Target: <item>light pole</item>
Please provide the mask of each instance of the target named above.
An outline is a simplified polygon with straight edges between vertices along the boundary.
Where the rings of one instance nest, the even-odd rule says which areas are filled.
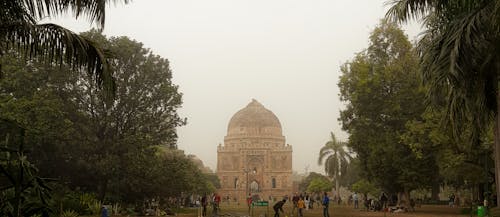
[[[257,174],[255,173],[257,172],[255,167],[254,166],[253,170],[251,170],[246,168],[242,171],[246,173],[246,195],[245,195],[246,197],[249,193],[250,189],[249,186],[250,188],[249,181],[249,173],[252,172],[253,174]]]
[[[251,171],[250,170],[246,168],[242,171],[246,173],[246,183],[245,187],[246,189],[245,198],[247,198],[249,189],[249,184],[248,186],[249,179],[249,175],[247,174]]]
[[[246,168],[242,171],[246,173],[246,192],[245,196],[248,207],[248,211],[250,215],[250,208],[251,208],[249,192],[249,172],[252,172],[254,175],[256,172],[256,168],[255,168],[252,170],[251,170],[247,168]]]

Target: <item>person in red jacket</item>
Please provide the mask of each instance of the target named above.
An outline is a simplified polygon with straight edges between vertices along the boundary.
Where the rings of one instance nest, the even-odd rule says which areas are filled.
[[[250,213],[251,207],[253,200],[252,202],[252,197],[250,193],[249,193],[247,198],[248,212],[249,213]]]
[[[213,199],[213,214],[214,216],[218,216],[220,202],[221,202],[221,196],[216,193],[214,193],[213,196],[212,201]]]

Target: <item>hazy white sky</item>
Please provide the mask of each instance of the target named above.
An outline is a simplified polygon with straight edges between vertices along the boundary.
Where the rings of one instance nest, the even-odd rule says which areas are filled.
[[[188,124],[178,129],[178,147],[187,153],[197,155],[208,166],[215,170],[217,157],[216,146],[223,142],[228,123],[233,114],[245,106],[254,98],[276,114],[281,122],[286,142],[293,146],[293,170],[303,173],[306,167],[311,171],[323,172],[323,167],[317,165],[319,149],[328,141],[330,132],[334,132],[341,140],[347,140],[347,134],[342,132],[338,121],[339,113],[343,106],[339,99],[338,81],[340,74],[339,66],[367,47],[369,34],[386,12],[385,0],[136,0],[126,5],[112,5],[107,12],[104,34],[108,36],[126,36],[141,42],[155,53],[170,60],[175,84],[179,85],[183,96],[183,108],[179,111],[182,116],[188,118]],[[92,26],[83,19],[77,21],[66,18],[55,21],[76,32],[88,31]],[[411,40],[418,34],[418,25],[405,27]]]

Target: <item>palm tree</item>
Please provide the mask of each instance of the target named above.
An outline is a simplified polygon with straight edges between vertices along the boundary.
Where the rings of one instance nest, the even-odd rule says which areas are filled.
[[[104,52],[91,41],[86,38],[74,33],[69,30],[55,24],[38,24],[39,20],[56,15],[71,12],[77,18],[81,17],[85,15],[91,23],[96,22],[100,29],[104,28],[105,18],[105,7],[109,4],[109,0],[0,0],[0,56],[5,53],[8,49],[16,49],[30,58],[36,56],[41,57],[50,62],[65,63],[72,65],[75,68],[83,68],[90,74],[94,76],[99,85],[105,84],[104,88],[113,88],[113,81],[110,70],[108,68]],[[129,0],[120,0],[127,4]]]
[[[335,180],[335,188],[338,195],[339,185],[340,176],[346,173],[347,168],[349,161],[352,158],[346,150],[346,143],[337,140],[333,132],[331,132],[330,142],[329,140],[320,150],[318,161],[318,165],[323,165],[323,159],[324,161],[325,172],[331,177]]]
[[[429,95],[431,103],[444,98],[447,109],[447,121],[452,128],[457,138],[469,129],[470,141],[479,141],[480,134],[485,133],[493,124],[495,135],[495,171],[497,195],[500,195],[500,107],[499,81],[500,71],[500,0],[392,0],[392,5],[387,14],[388,17],[401,22],[405,22],[411,19],[421,19],[426,27],[418,44],[424,82],[430,89]],[[471,123],[472,127],[463,123]],[[500,207],[500,199],[496,204]]]

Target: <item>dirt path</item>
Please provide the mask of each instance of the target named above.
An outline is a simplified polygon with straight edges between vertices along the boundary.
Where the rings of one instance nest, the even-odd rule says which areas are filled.
[[[417,208],[415,212],[399,213],[393,213],[387,212],[389,213],[377,212],[370,212],[357,210],[347,207],[334,207],[333,211],[330,216],[333,217],[380,217],[384,216],[391,217],[434,217],[438,216],[443,217],[468,216],[466,215],[460,215],[460,208],[452,208],[445,206],[434,206],[428,205],[430,206],[424,206]],[[317,212],[315,216],[313,212],[311,217],[320,217],[321,213]]]
[[[389,213],[365,211],[345,206],[336,206],[330,207],[330,217],[401,217],[462,217],[469,216],[469,214],[460,214],[461,208],[453,208],[443,205],[423,205],[422,207],[416,208],[416,212],[398,213]],[[226,217],[233,216],[242,216],[246,215],[246,207],[221,206],[221,214]],[[304,212],[304,217],[322,217],[322,209],[315,208],[317,209],[308,210]],[[260,207],[254,210],[254,217],[264,216],[266,209]],[[290,207],[285,207],[285,215],[280,214],[280,217],[297,217],[296,214],[292,216]],[[181,214],[178,216],[187,217],[197,217],[195,212],[187,214]],[[269,209],[268,217],[273,217],[274,213],[271,207]],[[212,217],[211,213],[208,211],[208,217]]]

